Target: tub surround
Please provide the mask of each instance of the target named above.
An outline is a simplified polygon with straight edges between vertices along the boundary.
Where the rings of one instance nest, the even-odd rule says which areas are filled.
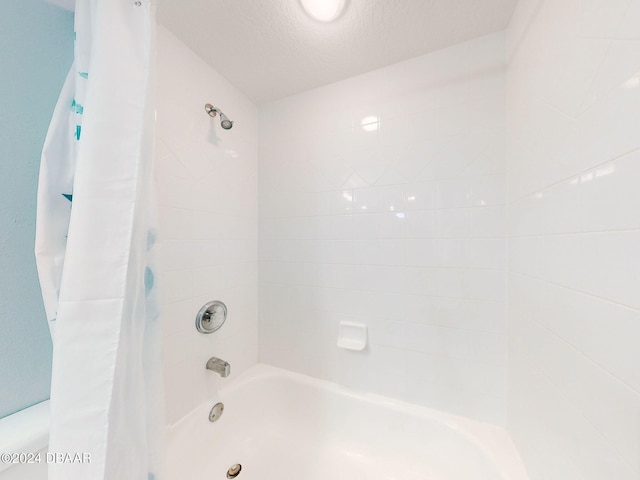
[[[259,131],[259,185],[253,167],[241,178],[231,162],[215,162],[222,181],[220,197],[196,181],[207,153],[183,150],[191,128],[202,134],[198,103],[219,102],[207,88],[213,78],[233,98],[243,97],[167,32],[163,80],[170,116],[159,112],[160,156],[166,176],[164,220],[177,235],[166,271],[171,273],[167,317],[183,323],[170,327],[167,337],[170,422],[176,421],[206,398],[218,398],[217,388],[226,381],[202,376],[205,359],[214,354],[246,368],[256,360],[255,303],[247,324],[233,338],[248,348],[241,355],[220,338],[207,343],[190,336],[186,321],[214,292],[198,297],[191,288],[221,281],[205,268],[183,269],[184,262],[193,262],[193,237],[193,208],[180,203],[197,190],[198,205],[218,209],[216,218],[238,219],[226,213],[242,203],[256,220],[254,192],[243,181],[259,188],[259,361],[349,386],[503,425],[507,423],[533,480],[636,479],[640,476],[639,380],[636,358],[640,306],[637,299],[638,183],[639,42],[636,26],[640,20],[637,1],[595,2],[520,0],[506,35],[496,34],[261,106],[256,126],[255,107],[248,107],[251,128],[241,128],[242,115],[221,104],[237,122],[232,135],[242,134],[256,156],[255,133]],[[230,258],[227,252],[241,244],[248,247],[234,253],[255,263],[255,232],[208,244],[198,258]],[[336,346],[340,321],[367,324],[368,348],[349,352]],[[182,91],[194,92],[192,75],[207,95],[182,107]],[[509,246],[509,335],[506,340],[507,197]],[[216,135],[212,152],[229,157],[243,150],[223,148]],[[256,271],[253,265],[243,274],[227,274],[244,284]],[[229,173],[237,189],[226,188]]]
[[[636,122],[640,108],[640,8],[634,0],[583,2],[571,0],[520,0],[507,30],[257,107],[161,25],[158,30],[158,81],[156,166],[159,206],[159,257],[165,339],[164,363],[170,479],[222,477],[232,464],[243,463],[243,479],[395,478],[399,465],[404,478],[507,480],[635,480],[640,477],[640,380],[635,339],[640,338],[640,305],[638,297],[640,146]],[[25,437],[0,438],[0,449],[32,451],[46,447],[46,403],[0,421],[4,431],[20,431]],[[222,300],[230,309],[224,328],[209,336],[196,332],[195,314],[209,300]],[[0,465],[0,480],[46,479],[46,465],[6,468]],[[205,103],[216,104],[236,122],[228,132],[204,112]],[[204,368],[211,355],[230,362],[233,374],[225,379]],[[225,403],[224,415],[214,424],[207,420],[210,408],[219,400]]]
[[[271,103],[259,106],[259,214],[260,260],[259,357],[262,362],[364,390],[502,425],[506,424],[506,333],[505,300],[506,277],[505,144],[505,36],[498,33]],[[358,353],[337,348],[339,325],[343,321],[367,324],[369,348]]]

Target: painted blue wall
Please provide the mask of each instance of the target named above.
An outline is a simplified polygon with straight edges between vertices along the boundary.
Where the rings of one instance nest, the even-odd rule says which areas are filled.
[[[0,132],[0,417],[22,409],[49,398],[52,347],[38,283],[34,257],[35,211],[39,158],[48,125],[59,93],[73,58],[73,15],[39,0],[2,0],[0,4]]]

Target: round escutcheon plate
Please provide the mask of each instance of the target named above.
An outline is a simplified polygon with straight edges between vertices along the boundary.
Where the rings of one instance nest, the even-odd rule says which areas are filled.
[[[221,328],[225,321],[227,316],[227,307],[222,301],[210,301],[201,308],[196,317],[196,327],[198,331],[204,334],[210,334]]]

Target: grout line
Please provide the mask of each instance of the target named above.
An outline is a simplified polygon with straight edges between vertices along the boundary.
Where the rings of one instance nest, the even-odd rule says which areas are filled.
[[[456,300],[474,302],[482,302],[495,305],[506,305],[504,300],[496,300],[477,297],[457,297],[433,294],[416,294],[403,291],[386,291],[382,292],[378,290],[369,290],[353,288],[347,288],[327,286],[311,284],[289,283],[269,281],[262,280],[264,281],[259,281],[259,286],[272,285],[287,287],[300,287],[338,291],[352,293],[389,293],[393,295],[402,295],[412,297],[435,299]]]
[[[525,238],[534,237],[547,237],[570,236],[588,235],[607,234],[629,233],[632,232],[640,232],[640,221],[639,226],[626,229],[608,230],[579,231],[571,232],[563,232],[541,233],[524,234],[514,235],[509,236],[509,239]],[[498,238],[496,237],[489,237],[492,238]]]
[[[593,90],[600,73],[609,58],[613,43],[612,41],[608,41],[605,51],[595,71],[586,91],[586,93],[578,109],[578,117],[582,117],[587,111],[597,103],[600,98],[596,97]],[[592,103],[588,102],[591,97]],[[604,95],[610,93],[608,90]],[[578,34],[578,38],[586,38],[579,36]]]
[[[640,37],[602,37],[590,35],[578,35],[577,38],[585,39],[600,40],[605,40],[613,42],[622,42],[637,43],[640,39]]]
[[[607,368],[594,360],[585,352],[570,341],[548,327],[540,323],[534,319],[533,322],[541,328],[548,332],[553,336],[560,340],[564,344],[574,350],[578,355],[589,363],[609,376],[619,383],[639,396],[640,396],[640,390],[636,389],[634,386],[630,385],[613,372],[612,372]]]
[[[586,296],[591,297],[612,305],[625,308],[631,310],[635,312],[640,312],[640,308],[625,304],[617,302],[607,298],[603,297],[581,290],[565,285],[545,279],[541,277],[537,277],[526,273],[512,270],[507,273],[512,273],[531,279],[547,283],[551,285],[578,293]]]
[[[307,237],[268,237],[264,240],[272,241],[307,242],[360,242],[367,241],[371,242],[386,241],[411,241],[434,240],[505,240],[508,238],[507,234],[502,234],[498,235],[468,236],[426,237],[428,236],[415,237],[386,237],[368,238],[364,236],[360,237],[338,238],[339,237],[329,238]]]
[[[636,148],[626,152],[579,171],[561,179],[525,194],[512,200],[507,197],[507,206],[510,207],[514,204],[534,195],[538,193],[543,192],[559,185],[574,177],[580,176],[590,171],[601,167],[607,164],[623,159],[623,158],[640,152],[640,148]]]
[[[506,272],[506,269],[502,267],[498,268],[465,266],[461,267],[447,267],[443,266],[419,265],[382,264],[361,263],[327,262],[299,261],[270,260],[259,260],[258,263],[269,264],[283,264],[290,265],[294,264],[299,265],[334,265],[349,267],[377,267],[401,269],[418,269],[447,270],[472,271],[479,271]],[[187,270],[192,268],[187,268],[179,270]],[[242,262],[245,263],[257,263],[255,262]]]
[[[442,206],[435,206],[431,208],[404,208],[396,210],[376,210],[363,212],[359,211],[332,213],[331,212],[319,214],[293,215],[262,216],[261,220],[265,221],[269,221],[287,219],[313,218],[322,217],[340,217],[361,215],[363,216],[379,214],[393,214],[402,213],[409,214],[418,212],[425,212],[457,210],[470,210],[503,207],[508,206],[507,202],[501,203],[494,203],[483,205],[472,205],[450,206],[446,207]],[[194,210],[181,207],[171,207],[183,210]]]
[[[528,363],[527,367],[531,370],[535,369],[535,371],[547,381],[547,383],[554,387],[557,393],[568,405],[573,407],[578,414],[596,433],[600,438],[611,450],[613,452],[618,455],[620,460],[632,470],[635,472],[640,472],[640,469],[625,455],[620,452],[616,447],[612,446],[612,442],[610,438],[603,433],[599,428],[595,426],[582,410],[579,405],[577,405],[569,399],[560,387],[554,381],[550,379],[546,372],[542,371],[539,367],[534,367],[535,363],[535,359],[530,356],[525,354],[524,357],[528,359]]]

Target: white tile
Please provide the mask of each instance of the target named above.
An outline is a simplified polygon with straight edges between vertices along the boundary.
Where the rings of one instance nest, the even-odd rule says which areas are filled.
[[[399,339],[399,344],[404,348],[418,352],[432,354],[437,354],[441,352],[443,347],[441,335],[441,328],[436,326],[429,325],[422,319],[422,323],[407,323],[403,324],[402,335]]]
[[[589,107],[596,101],[606,96],[619,88],[628,89],[638,88],[638,73],[640,70],[640,65],[637,59],[640,46],[639,41],[631,42],[627,40],[611,42],[605,59],[597,74],[585,103],[585,108]]]
[[[481,207],[495,205],[504,205],[506,202],[506,179],[504,175],[497,175],[495,176],[488,176],[476,177],[471,179],[471,204],[474,206],[479,206]]]
[[[471,360],[474,356],[474,335],[471,331],[451,328],[439,328],[440,346],[440,352],[446,356],[464,360]]]
[[[408,239],[406,242],[407,256],[406,260],[408,265],[421,267],[438,266],[442,264],[438,241],[433,239],[424,239],[420,240]]]
[[[387,265],[404,266],[406,262],[406,247],[405,240],[392,240],[381,239],[379,242],[379,265]]]
[[[466,207],[472,205],[472,200],[473,190],[469,178],[458,177],[445,180],[442,180],[437,183],[437,204],[438,208],[447,208]]]
[[[374,265],[379,263],[379,259],[378,240],[354,240],[353,245],[353,263],[358,264],[367,264]]]
[[[640,16],[640,7],[636,2],[631,1],[628,9],[623,20],[621,25],[617,27],[615,34],[616,38],[627,39],[633,39],[638,40],[640,36],[635,28],[634,29],[635,22]]]
[[[437,292],[439,296],[448,297],[487,300],[496,302],[505,300],[506,287],[506,276],[504,271],[500,270],[470,269],[438,269],[438,283]]]
[[[163,363],[164,367],[178,365],[185,361],[185,352],[191,351],[192,347],[191,339],[192,339],[191,331],[183,324],[181,330],[169,334],[165,329],[163,340]]]
[[[377,214],[378,218],[378,235],[380,239],[397,238],[403,238],[407,236],[407,213],[401,211],[396,212],[382,212]]]
[[[479,420],[485,422],[500,426],[506,426],[507,424],[505,395],[482,394],[474,397],[472,407],[472,415]]]
[[[327,263],[351,263],[354,257],[354,245],[352,241],[348,240],[338,240],[334,241],[329,241],[321,243],[319,253],[317,256],[313,251],[309,259],[312,261],[318,258]]]
[[[476,240],[465,238],[452,238],[448,239],[438,240],[438,266],[449,268],[458,268],[471,267],[470,250],[471,242]]]
[[[427,267],[417,267],[413,266],[406,269],[406,292],[410,294],[421,295],[435,295],[437,286],[437,276],[438,272],[436,269]]]
[[[188,360],[181,363],[165,367],[164,371],[165,393],[165,420],[167,424],[172,424],[176,422],[188,413],[195,406],[192,376]]]
[[[616,302],[636,308],[640,306],[635,291],[634,278],[638,268],[636,256],[628,254],[634,251],[639,240],[637,231],[595,234],[583,234],[572,236],[556,236],[541,238],[524,238],[512,243],[516,250],[510,257],[510,262],[523,272],[542,278]],[[528,258],[524,258],[522,251],[530,251]]]
[[[308,211],[308,215],[326,215],[330,213],[330,192],[312,192],[302,196],[302,200],[303,199]]]
[[[640,99],[636,88],[618,88],[614,94],[610,94],[595,103],[580,119],[580,138],[582,158],[581,164],[586,168],[591,167],[638,149],[640,144],[632,124],[636,114],[640,108]],[[604,132],[606,133],[607,142],[600,141]]]
[[[441,137],[447,137],[459,135],[462,135],[468,131],[470,127],[470,109],[468,103],[467,104],[445,107],[438,110],[438,135]],[[468,89],[468,85],[464,85]]]
[[[589,180],[581,183],[580,202],[582,229],[586,231],[611,230],[621,230],[640,227],[640,217],[633,206],[640,203],[640,193],[637,187],[640,177],[640,154],[636,152],[598,167],[588,172],[580,177]]]
[[[404,291],[406,281],[406,277],[404,269],[398,266],[357,266],[353,268],[354,281],[350,283],[349,287],[360,289],[381,292],[395,292],[400,293]]]
[[[375,141],[375,131],[373,136],[370,135],[373,132],[367,132],[369,135],[368,137],[362,135],[362,140],[367,140],[367,138],[373,139],[373,144],[369,144],[367,149],[365,146],[360,152],[361,156],[360,160],[356,165],[355,171],[368,185],[375,185],[388,167],[388,157],[389,153],[374,143]]]
[[[434,209],[437,205],[437,184],[434,182],[421,182],[417,183],[411,183],[406,186],[406,202],[408,210],[415,210]]]
[[[468,254],[469,266],[478,268],[503,269],[506,267],[506,240],[498,238],[476,238],[468,240]]]
[[[512,290],[518,294],[514,298],[519,308],[531,311],[537,304],[535,321],[553,332],[611,374],[637,390],[640,386],[640,371],[628,360],[632,357],[636,347],[635,339],[640,335],[640,312],[579,292],[516,274],[511,280]]]
[[[406,209],[406,188],[403,184],[402,186],[396,186],[378,187],[378,196],[379,212],[404,212]]]
[[[496,207],[489,207],[475,208],[470,210],[470,235],[475,236],[497,236],[499,237],[506,236],[507,230],[507,222],[506,207],[500,206]]]
[[[470,235],[470,225],[471,209],[461,208],[455,209],[439,209],[437,212],[437,221],[438,237],[464,237]]]
[[[331,214],[336,215],[352,213],[354,208],[354,204],[353,202],[354,198],[353,190],[343,190],[341,191],[336,191],[332,192],[331,197]]]
[[[354,213],[374,213],[378,211],[378,192],[377,188],[360,188],[353,191],[354,203]]]
[[[402,290],[397,288],[397,291],[388,291],[376,292],[370,301],[373,308],[373,314],[381,318],[386,322],[395,321],[401,321],[406,320],[407,315],[406,302],[406,296],[402,293],[398,293]],[[361,321],[368,322],[366,315]]]
[[[175,241],[169,240],[157,244],[156,249],[156,253],[161,271],[168,272],[192,267],[194,259],[193,254],[192,242],[184,241]]]
[[[190,210],[160,206],[158,214],[158,222],[159,238],[162,240],[191,240],[194,238],[193,229],[193,212]]]
[[[335,239],[352,239],[354,234],[354,215],[336,215],[334,216],[326,217],[327,224],[326,225],[326,230],[322,232],[322,238]]]
[[[217,165],[224,157],[220,151],[207,142],[193,141],[188,144],[175,150],[176,155],[192,179],[197,182],[206,178],[215,173],[214,169]]]
[[[173,334],[184,330],[191,327],[196,314],[200,307],[191,299],[168,303],[162,303],[162,322],[163,334],[170,337]]]
[[[407,238],[434,238],[437,236],[438,230],[437,216],[436,211],[414,211],[406,213],[406,234]]]
[[[545,354],[540,370],[557,386],[559,390],[582,414],[589,418],[596,428],[637,468],[640,460],[637,454],[637,448],[640,441],[633,421],[628,421],[640,416],[640,398],[628,388],[618,382],[549,332],[543,330],[532,323],[527,331],[534,343],[532,350],[536,355],[539,351]],[[615,404],[615,409],[602,407]]]
[[[630,0],[615,0],[611,1],[597,0],[591,0],[582,2],[580,12],[580,30],[582,35],[589,37],[593,37],[610,38],[616,35],[626,15],[630,5]]]
[[[505,303],[484,301],[471,300],[466,302],[464,307],[467,317],[472,318],[470,328],[485,331],[500,333],[506,331],[507,321],[505,313],[506,309]]]
[[[163,301],[169,303],[187,299],[194,296],[193,273],[189,268],[185,270],[176,270],[166,275],[162,279],[162,295]]]
[[[174,178],[176,177],[185,179],[189,179],[191,178],[188,172],[175,155],[174,155],[164,146],[161,150],[155,152],[155,159],[154,174],[157,182],[159,182],[166,178]],[[160,140],[158,143],[164,145]]]
[[[379,217],[376,213],[372,214],[354,215],[353,220],[353,231],[355,239],[370,240],[379,238]]]

